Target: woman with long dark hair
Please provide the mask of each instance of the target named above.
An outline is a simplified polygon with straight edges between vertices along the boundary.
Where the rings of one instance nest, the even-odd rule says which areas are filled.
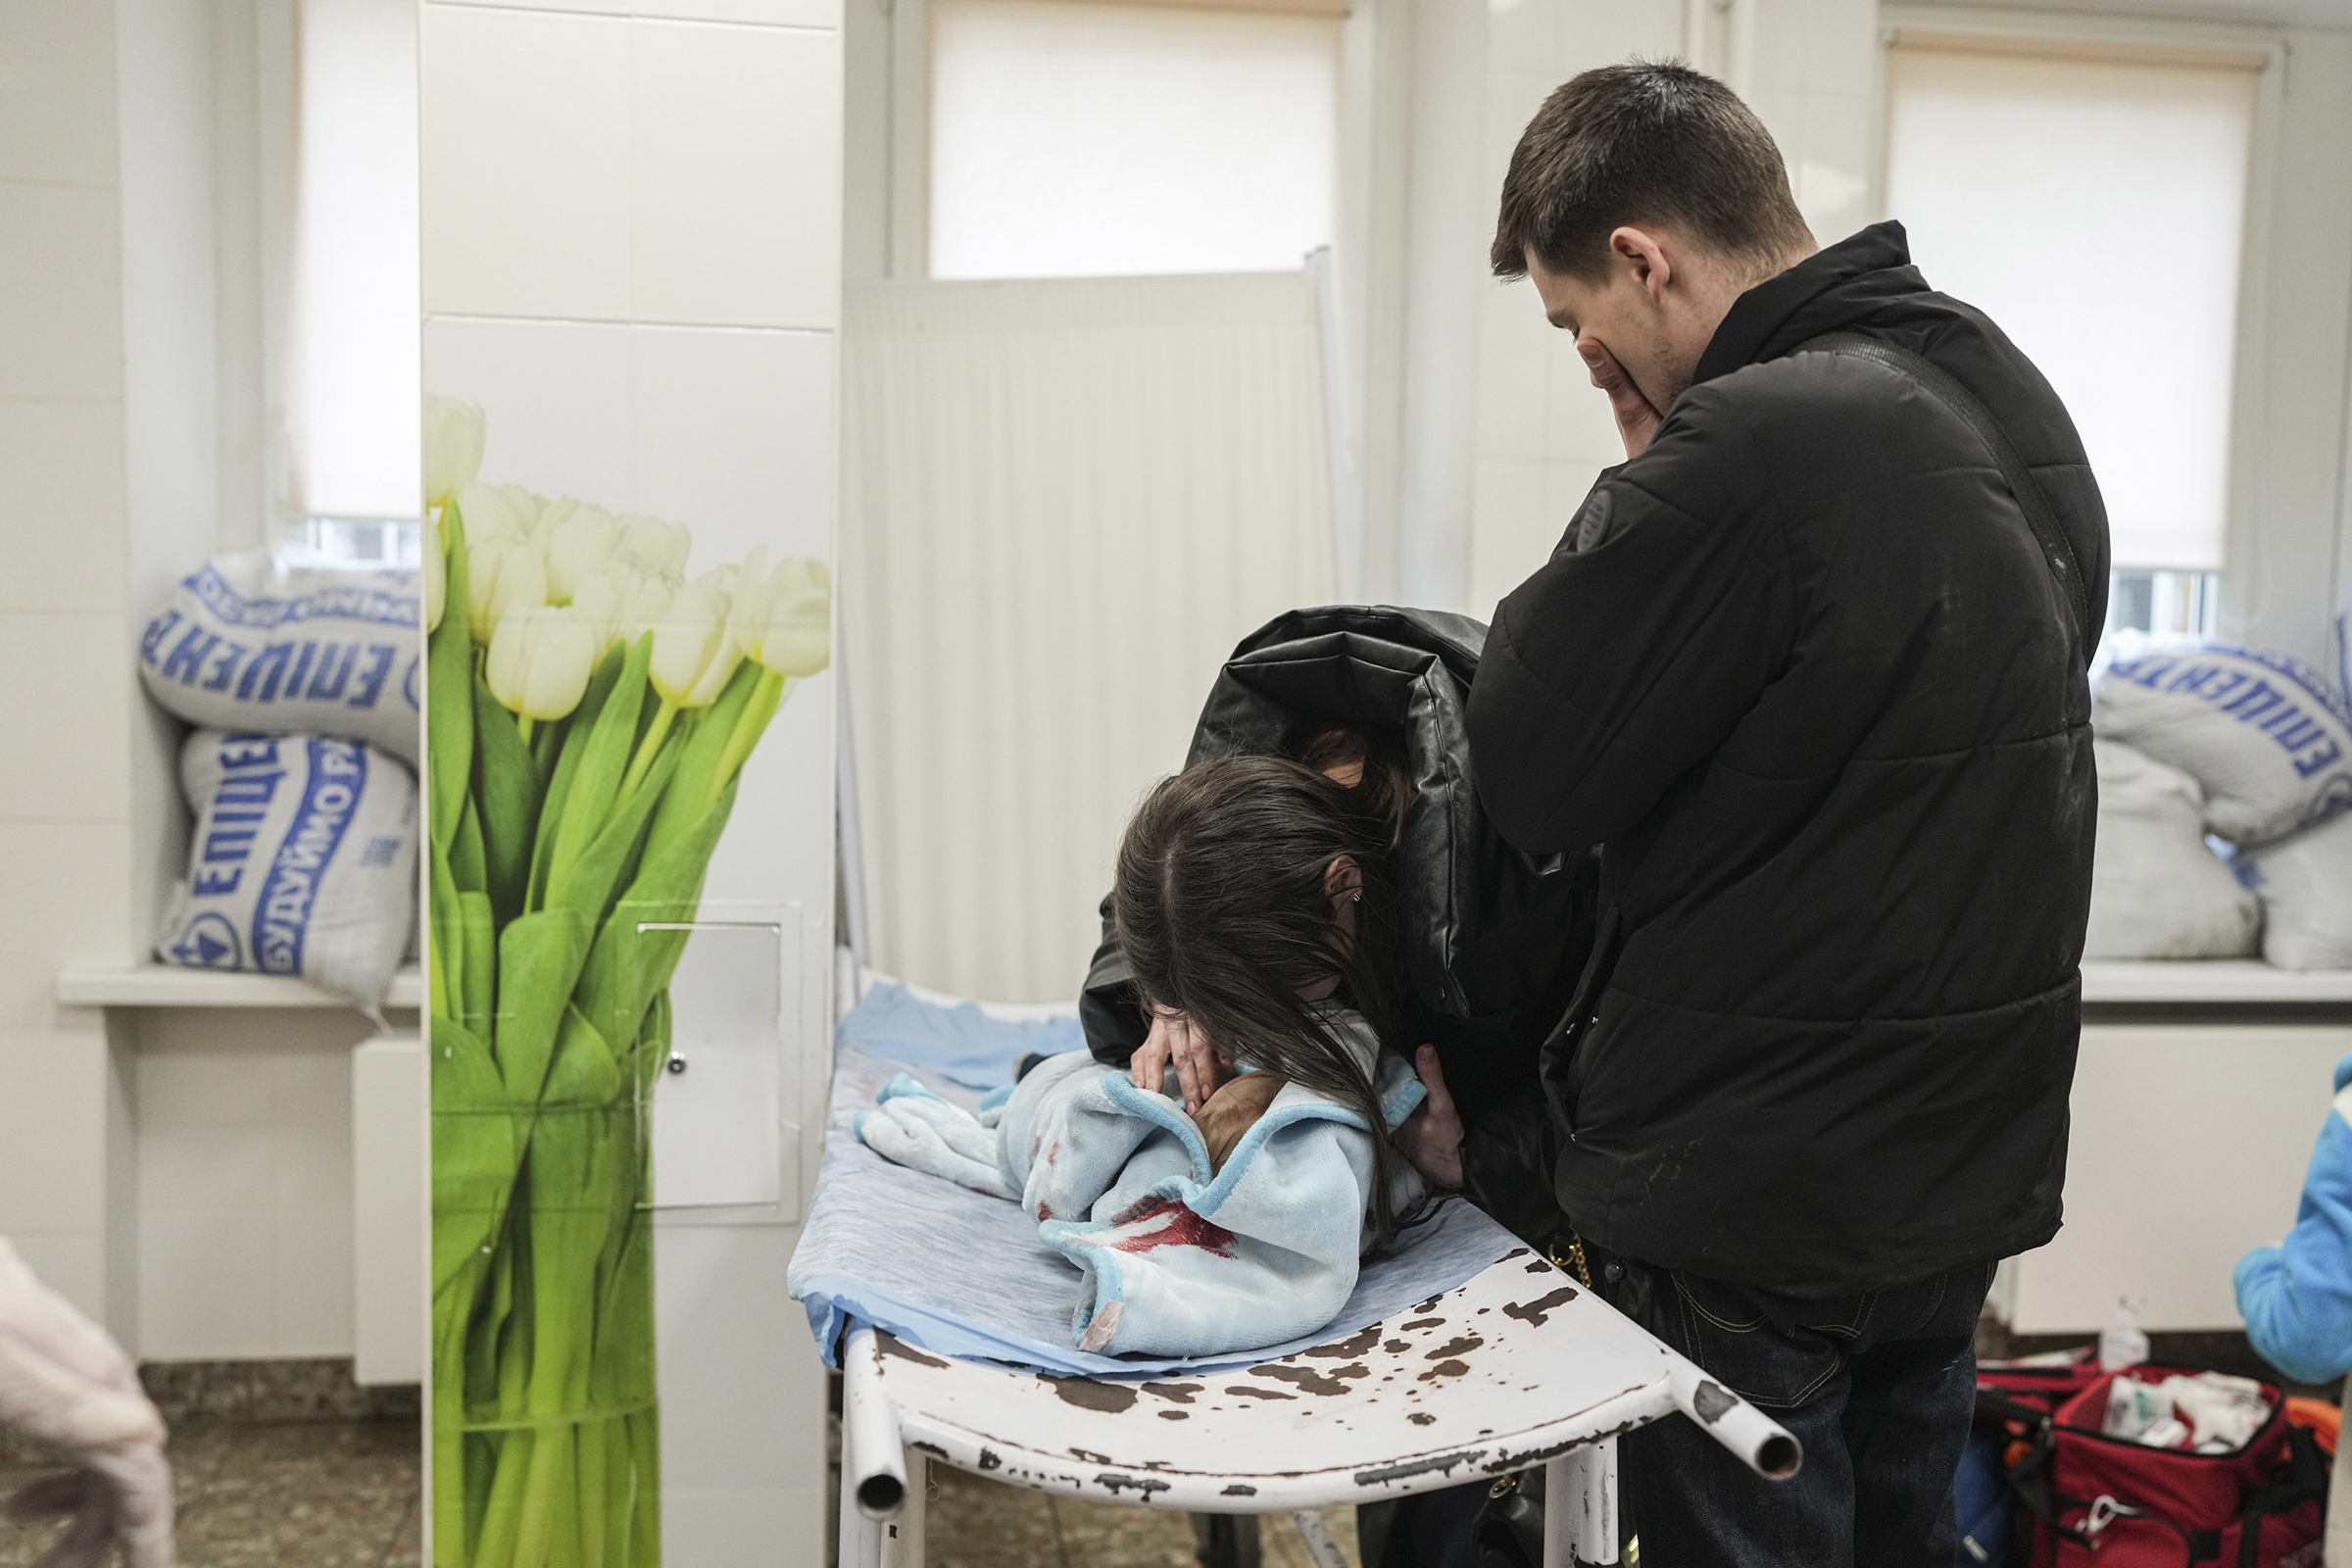
[[[1211,1071],[1230,1080],[1186,1097],[1212,1153],[1232,1145],[1288,1082],[1353,1108],[1372,1134],[1375,1167],[1370,1224],[1379,1242],[1394,1235],[1402,1168],[1390,1138],[1358,1018],[1381,1050],[1397,1051],[1396,897],[1388,866],[1397,823],[1395,792],[1363,787],[1364,758],[1356,756],[1353,780],[1277,756],[1229,755],[1204,760],[1159,783],[1133,816],[1118,856],[1112,916],[1141,1001],[1156,1014],[1183,1018],[1206,1043]],[[1344,749],[1347,737],[1337,734],[1326,750]]]
[[[1385,1047],[1412,1064],[1429,1090],[1429,1105],[1397,1130],[1393,1144],[1440,1187],[1456,1188],[1537,1249],[1569,1244],[1548,1181],[1555,1138],[1536,1063],[1591,954],[1599,885],[1592,855],[1529,858],[1499,838],[1479,804],[1464,721],[1487,629],[1468,617],[1395,608],[1334,607],[1287,612],[1243,641],[1213,681],[1184,771],[1159,787],[1220,872],[1195,888],[1157,889],[1122,857],[1116,891],[1102,901],[1103,934],[1081,994],[1080,1012],[1094,1056],[1154,1091],[1170,1078],[1187,1110],[1217,1125],[1235,1119],[1251,1091],[1220,1085],[1219,1054],[1246,1026],[1268,1032],[1287,1008],[1250,936],[1219,937],[1215,930],[1284,935],[1264,952],[1297,968],[1307,938],[1309,844],[1325,865],[1343,853],[1371,869],[1343,984]],[[1281,763],[1289,771],[1194,774],[1230,758]],[[1241,798],[1276,776],[1293,781],[1252,804]],[[1269,846],[1297,844],[1295,867]]]

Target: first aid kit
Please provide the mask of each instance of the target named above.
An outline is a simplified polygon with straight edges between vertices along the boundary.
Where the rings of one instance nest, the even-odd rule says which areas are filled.
[[[2180,1568],[2208,1561],[2253,1568],[2318,1568],[2328,1470],[2312,1432],[2291,1423],[2281,1391],[2269,1384],[2186,1368],[2146,1365],[2102,1372],[2088,1349],[2039,1365],[1980,1367],[1978,1428],[2002,1445],[2001,1474],[2012,1494],[2015,1531],[2007,1541],[1992,1527],[1976,1536],[1971,1562],[2040,1568]]]
[[[423,650],[420,580],[416,571],[296,564],[266,550],[225,555],[210,561],[176,586],[144,629],[140,655],[141,679],[158,705],[195,725],[247,732],[301,732],[363,742],[415,764],[420,753],[420,691]]]
[[[158,957],[184,966],[290,976],[335,991],[370,1008],[379,1006],[403,956],[415,920],[419,812],[416,779],[400,760],[353,741],[313,735],[236,734],[199,729],[183,746],[179,775],[195,816],[187,877],[175,887],[157,939]]]

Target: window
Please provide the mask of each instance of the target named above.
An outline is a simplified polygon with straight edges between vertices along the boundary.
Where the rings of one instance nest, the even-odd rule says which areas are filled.
[[[2117,570],[2115,623],[2158,630],[2209,630],[2214,573],[2223,567],[2238,277],[2260,54],[2208,51],[2091,51],[1903,31],[1889,55],[1887,209],[1908,225],[1913,255],[1932,285],[1984,309],[2044,371],[2072,411],[2107,502]]]
[[[1053,0],[932,0],[929,271],[940,279],[1290,270],[1334,236],[1340,23],[1334,6],[1230,10]]]

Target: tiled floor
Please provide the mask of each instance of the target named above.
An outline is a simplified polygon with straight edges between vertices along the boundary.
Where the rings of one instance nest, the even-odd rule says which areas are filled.
[[[993,1482],[941,1466],[930,1472],[936,1491],[928,1506],[925,1544],[927,1568],[1195,1568],[1200,1558],[1186,1515],[1140,1507],[1124,1507],[1056,1496]],[[1263,1568],[1314,1568],[1295,1526],[1287,1518],[1267,1517],[1259,1521]],[[1357,1564],[1353,1509],[1341,1507],[1324,1511],[1324,1520],[1351,1568]]]
[[[365,1422],[256,1424],[191,1421],[176,1425],[168,1450],[175,1477],[179,1561],[184,1568],[419,1568],[419,1430],[414,1421],[381,1420]],[[0,1568],[30,1568],[63,1525],[19,1526],[0,1517]],[[0,1498],[42,1471],[0,1468]]]

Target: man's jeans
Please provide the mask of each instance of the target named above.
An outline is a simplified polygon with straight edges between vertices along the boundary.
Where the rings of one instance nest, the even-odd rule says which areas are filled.
[[[1898,1568],[1916,1564],[1949,1568],[1955,1555],[1954,1480],[1975,1408],[1974,1336],[1993,1265],[1971,1265],[1905,1286],[1837,1298],[1797,1298],[1717,1282],[1636,1262],[1595,1257],[1599,1282],[1612,1304],[1787,1427],[1805,1447],[1799,1475],[1780,1484],[1759,1477],[1689,1419],[1669,1418],[1625,1435],[1621,1448],[1622,1493],[1646,1564],[1659,1568]]]

